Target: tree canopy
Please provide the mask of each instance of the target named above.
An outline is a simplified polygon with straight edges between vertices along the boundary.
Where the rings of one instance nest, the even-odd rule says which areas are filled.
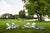
[[[50,4],[50,1],[49,3],[50,0],[22,0],[23,1],[27,4],[25,4],[26,9],[28,9],[28,14],[30,15],[34,15],[36,13],[40,21],[42,21],[42,15],[48,15],[49,17],[50,13],[48,10],[50,9],[48,5]],[[26,3],[27,2],[29,3]],[[40,16],[40,17],[39,18],[39,16]]]
[[[25,18],[26,14],[25,16],[25,10],[21,10],[19,13],[19,17],[21,18]]]

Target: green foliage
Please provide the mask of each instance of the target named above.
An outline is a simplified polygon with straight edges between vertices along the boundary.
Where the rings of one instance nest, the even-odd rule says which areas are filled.
[[[33,15],[35,14],[35,11],[39,9],[39,13],[43,14],[41,15],[46,15],[48,13],[46,13],[48,10],[48,5],[50,4],[48,4],[50,0],[28,0],[29,4],[26,4],[25,8],[26,7],[27,10],[28,8],[28,14]],[[22,0],[26,2],[28,1],[24,0]]]
[[[42,19],[42,15],[45,16],[43,15],[48,15],[49,17],[49,15],[48,11],[49,13],[48,9],[49,1],[47,0],[28,0],[29,4],[28,2],[25,6],[27,10],[28,8],[28,15],[32,15],[37,14],[38,17],[38,15],[41,16],[37,18],[40,18],[40,21]],[[25,0],[23,0],[23,1],[24,1]],[[27,2],[27,1],[26,0],[26,2]]]
[[[13,19],[18,19],[19,15],[13,15]]]
[[[44,0],[48,2],[48,4],[50,4],[50,0]]]
[[[19,17],[21,18],[25,18],[25,11],[23,10],[22,9],[19,13]]]
[[[50,18],[50,5],[49,3],[48,8],[47,14]]]
[[[4,14],[2,16],[3,19],[12,19],[13,17],[13,15],[8,13]]]
[[[39,9],[39,13],[43,14],[43,12],[46,16],[44,9],[48,10],[47,9],[48,5],[46,1],[43,1],[39,0],[41,1],[36,1],[32,3],[31,1],[29,4],[26,4],[26,9],[28,9],[28,14],[33,15],[35,14],[35,11]]]

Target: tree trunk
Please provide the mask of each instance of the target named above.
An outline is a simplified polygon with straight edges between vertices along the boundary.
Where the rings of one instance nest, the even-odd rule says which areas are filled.
[[[38,22],[39,20],[39,14],[37,14]]]
[[[38,21],[42,22],[42,14],[40,14],[40,20]]]

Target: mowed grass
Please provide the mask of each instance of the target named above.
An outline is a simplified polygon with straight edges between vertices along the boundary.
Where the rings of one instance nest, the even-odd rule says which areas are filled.
[[[2,20],[4,21],[0,20],[0,33],[50,33],[50,22],[43,22],[31,21],[26,21],[14,20]],[[12,23],[15,23],[16,27],[17,25],[21,25],[21,27],[25,27],[23,26],[26,25],[28,23],[30,23],[30,27],[32,23],[36,23],[36,28],[40,26],[45,28],[47,30],[38,30],[31,28],[24,28],[26,29],[18,28],[8,30],[6,29],[7,27],[6,23],[10,23],[8,24],[12,25]]]

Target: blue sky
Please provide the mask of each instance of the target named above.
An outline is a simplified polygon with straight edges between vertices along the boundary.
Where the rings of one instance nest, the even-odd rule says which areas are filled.
[[[23,8],[24,4],[25,3],[21,1],[23,0],[0,0],[0,15],[7,13],[14,14],[12,15],[17,14],[18,14],[20,10],[21,10],[25,9]]]

